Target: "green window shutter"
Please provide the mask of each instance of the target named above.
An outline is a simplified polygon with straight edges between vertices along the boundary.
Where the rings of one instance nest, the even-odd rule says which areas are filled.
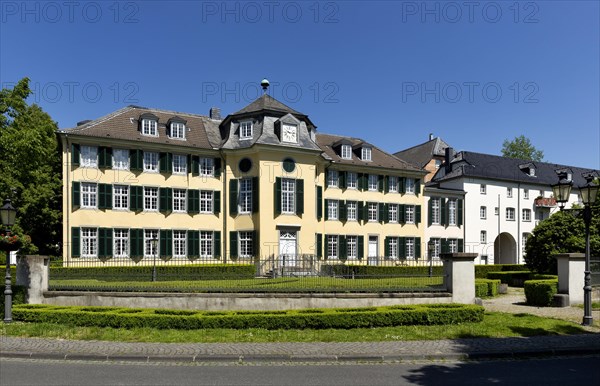
[[[324,211],[324,219],[327,221],[329,218],[329,213],[328,209],[329,205],[329,201],[330,200],[326,199],[324,201],[325,210]]]
[[[384,203],[378,203],[378,221],[380,222],[384,222],[386,215],[386,210],[385,212],[386,205],[385,207]]]
[[[108,184],[98,184],[98,190],[99,194],[98,207],[100,209],[112,209],[112,185]]]
[[[393,257],[391,256],[390,255],[390,237],[388,236],[386,236],[384,240],[384,256],[387,257]]]
[[[108,169],[112,168],[112,148],[110,147],[99,147],[98,151],[99,153],[99,167]]]
[[[399,258],[406,258],[406,238],[402,237],[400,237],[399,236],[397,246],[398,244],[398,252]]]
[[[382,175],[378,175],[378,191],[380,192],[384,192],[384,176]]]
[[[368,189],[368,174],[361,173],[358,177],[359,190],[364,191]]]
[[[339,202],[338,200],[338,220],[344,223],[347,221],[347,202],[345,201],[340,200]]]
[[[457,224],[458,226],[462,226],[463,224],[463,201],[462,199],[458,199],[457,202]]]
[[[71,257],[80,257],[80,247],[81,249],[80,240],[80,228],[78,227],[74,227],[72,228],[71,229]]]
[[[275,215],[280,215],[281,213],[281,199],[282,201],[281,192],[281,188],[282,180],[280,177],[276,177],[276,179],[274,187],[274,211]]]
[[[448,253],[449,251],[449,240],[447,239],[441,239],[441,253]]]
[[[406,192],[406,179],[405,177],[401,177],[398,179],[399,183],[399,191],[402,195],[403,194]]]
[[[238,258],[238,233],[235,231],[230,231],[230,259],[234,260]]]
[[[229,198],[230,216],[234,216],[238,214],[238,180],[229,180]],[[236,252],[236,256],[237,258],[237,254]]]
[[[159,169],[160,173],[170,173],[171,171],[169,167],[169,155],[170,153],[161,152],[160,154],[159,152]],[[172,164],[171,167],[172,169]]]
[[[80,145],[76,144],[72,144],[71,147],[71,164],[74,166],[79,166],[80,164]]]
[[[325,234],[324,237],[324,247],[323,254],[325,258],[330,257],[328,256],[329,248],[329,235]]]
[[[358,259],[362,259],[364,256],[364,235],[363,237],[362,235],[357,237],[357,255]]]
[[[192,156],[191,168],[192,172],[192,176],[198,176],[199,174],[200,166],[199,156]]]
[[[80,206],[81,197],[80,182],[73,182],[72,185],[72,208],[77,210]]]
[[[213,257],[219,259],[221,258],[221,232],[219,231],[214,231],[213,234]]]
[[[260,249],[259,236],[259,232],[255,230],[253,230],[252,233],[252,243],[253,257],[256,257],[260,255]]]
[[[322,240],[322,234],[318,233],[316,235],[316,254],[317,258],[321,258],[323,257]]]
[[[221,211],[221,192],[219,191],[214,191],[213,194],[213,213],[218,215]]]
[[[364,202],[360,201],[357,204],[357,220],[360,221],[366,220],[366,218],[364,215],[365,210],[365,206]]]
[[[415,179],[415,195],[417,195],[418,196],[421,192],[421,180],[419,179]]]
[[[216,178],[220,178],[222,170],[222,167],[221,158],[215,158],[214,161],[214,177]]]
[[[421,257],[421,239],[420,237],[416,237],[414,241],[415,245],[415,259],[420,259]]]
[[[144,190],[142,186],[137,186],[136,189],[136,195],[135,200],[136,200],[135,204],[136,206],[136,210],[140,210],[139,211],[143,210],[144,206],[144,201],[143,190]]]
[[[460,253],[464,252],[464,240],[462,239],[457,239],[457,251]]]
[[[258,213],[259,211],[260,194],[259,191],[259,177],[252,177],[252,213]]]
[[[199,231],[188,230],[187,233],[187,252],[188,258],[193,260],[199,257]]]
[[[389,176],[385,176],[384,179],[384,191],[385,193],[389,193]]]
[[[448,207],[444,198],[441,198],[439,199],[440,203],[440,225],[447,225],[447,217],[448,219],[447,213]]]
[[[172,189],[170,188],[159,188],[159,211],[164,214],[169,213],[172,211]]]
[[[99,257],[110,258],[113,254],[112,249],[113,251],[112,244],[112,228],[99,228],[98,231],[99,238],[98,249],[98,253]]]
[[[295,196],[296,202],[295,201],[296,206],[296,214],[298,215],[302,215],[304,211],[304,180],[300,179],[297,179],[296,182],[296,198]]]
[[[160,237],[159,235],[160,243],[160,256],[161,258],[166,257],[172,257],[172,230],[160,230]]]
[[[431,197],[428,202],[428,226],[431,226],[433,221],[433,202],[435,198]]]
[[[316,189],[316,212],[317,220],[319,221],[322,219],[323,215],[323,199],[322,197],[323,193],[323,189],[321,186],[317,186]]]
[[[347,259],[347,250],[346,237],[342,235],[338,236],[338,252],[339,250],[338,257],[340,259]]]
[[[199,201],[200,191],[196,189],[189,189],[191,190],[187,190],[187,210],[188,214],[198,214],[199,212]]]
[[[416,205],[415,208],[415,222],[416,224],[420,224],[421,222],[421,218],[422,214],[421,209],[421,205]]]
[[[384,223],[389,223],[389,205],[391,204],[384,203],[379,204],[383,206],[383,210],[382,217],[380,220]]]
[[[398,207],[398,219],[399,223],[404,224],[405,224],[406,220],[406,205],[402,204],[399,204]]]
[[[338,187],[341,189],[346,189],[347,187],[347,183],[346,172],[344,171],[338,171]]]
[[[129,233],[130,235],[130,257],[135,261],[139,261],[143,257],[144,251],[144,235],[142,229],[130,229]]]
[[[133,171],[142,171],[143,169],[143,151],[138,149],[137,149],[130,150],[129,156],[130,158],[130,170]]]

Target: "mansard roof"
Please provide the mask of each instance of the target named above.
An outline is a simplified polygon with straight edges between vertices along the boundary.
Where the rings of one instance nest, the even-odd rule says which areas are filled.
[[[401,151],[394,153],[395,156],[404,160],[412,163],[420,167],[423,167],[428,164],[430,160],[436,156],[440,156],[443,157],[445,153],[445,149],[449,147],[449,145],[439,137],[437,137],[426,142]]]

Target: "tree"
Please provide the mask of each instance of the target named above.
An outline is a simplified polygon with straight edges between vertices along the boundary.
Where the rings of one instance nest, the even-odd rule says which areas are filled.
[[[561,211],[554,214],[536,226],[531,235],[527,240],[525,261],[528,268],[536,272],[557,274],[557,263],[553,255],[560,253],[581,253],[585,252],[585,228],[584,223],[581,217],[570,211]],[[590,236],[591,256],[600,256],[600,202],[596,202],[592,209],[592,219],[590,229]]]
[[[16,231],[23,232],[31,237],[32,243],[23,253],[36,253],[56,255],[61,241],[61,222],[62,218],[61,205],[61,164],[56,133],[57,125],[37,104],[28,105],[26,99],[31,93],[28,78],[24,78],[12,89],[1,89],[0,94],[0,199],[11,198],[14,206],[18,209]]]
[[[523,135],[516,137],[511,142],[507,139],[503,142],[503,146],[501,152],[504,157],[528,160],[541,162],[544,156],[543,151],[537,149],[533,146],[528,138]]]

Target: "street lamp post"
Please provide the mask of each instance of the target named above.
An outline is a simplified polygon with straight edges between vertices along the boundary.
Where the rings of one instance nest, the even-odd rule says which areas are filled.
[[[5,288],[4,294],[5,296],[5,312],[4,323],[12,323],[12,292],[11,283],[10,260],[10,250],[12,249],[7,246],[5,249],[6,255],[6,265]],[[6,237],[10,237],[10,227],[14,226],[16,215],[16,209],[11,204],[11,199],[6,199],[3,206],[0,209],[0,216],[1,222],[6,228]]]
[[[585,227],[585,238],[586,242],[585,253],[584,282],[584,313],[582,325],[590,327],[593,323],[593,319],[591,309],[591,278],[590,261],[591,257],[590,238],[590,226],[592,218],[592,210],[591,206],[595,203],[600,187],[592,182],[596,176],[595,173],[584,173],[582,175],[586,181],[586,185],[579,187],[584,207],[582,214]],[[554,196],[562,211],[566,202],[567,202],[571,191],[572,181],[567,176],[566,171],[556,171],[559,176],[559,182],[552,186]]]
[[[160,241],[156,238],[151,238],[150,241],[152,249],[153,259],[152,282],[156,282],[157,281],[156,260],[156,258],[158,254],[158,241]]]

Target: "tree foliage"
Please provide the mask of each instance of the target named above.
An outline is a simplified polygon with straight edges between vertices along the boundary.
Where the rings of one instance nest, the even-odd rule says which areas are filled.
[[[552,256],[559,253],[585,253],[585,229],[584,222],[579,214],[569,211],[562,211],[554,214],[547,219],[541,222],[533,231],[526,244],[526,252],[525,261],[527,266],[532,270],[541,273],[546,273],[557,274],[557,261]],[[592,219],[590,229],[590,236],[591,256],[596,257],[600,256],[600,202],[597,202],[592,209]]]
[[[11,198],[14,206],[18,209],[16,232],[27,234],[32,238],[32,244],[20,251],[24,253],[57,254],[61,239],[61,194],[61,164],[56,134],[57,124],[36,104],[29,105],[26,100],[31,93],[28,78],[24,78],[12,89],[1,89],[0,94],[0,199]]]
[[[503,146],[501,152],[504,157],[528,160],[541,162],[544,156],[543,151],[537,149],[532,145],[530,139],[522,135],[515,138],[511,141],[507,139],[503,142]]]

